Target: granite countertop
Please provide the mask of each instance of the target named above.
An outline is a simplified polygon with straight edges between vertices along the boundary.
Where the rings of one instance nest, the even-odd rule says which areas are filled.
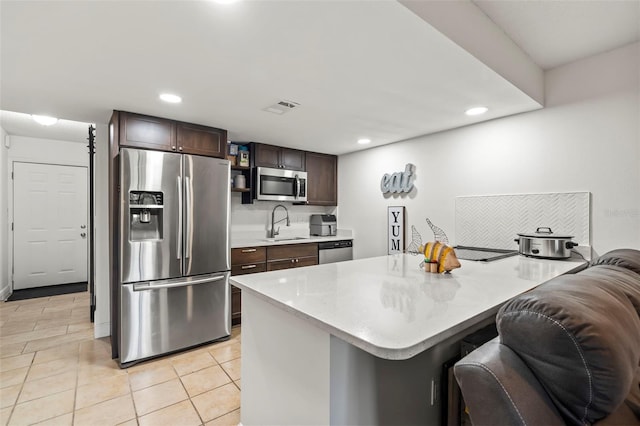
[[[419,268],[420,256],[401,254],[231,277],[231,284],[312,323],[331,334],[378,357],[388,359],[407,359],[435,345],[475,324],[496,314],[500,306],[508,300],[541,284],[556,276],[584,268],[587,262],[570,260],[548,260],[515,256],[488,263],[461,260],[462,267],[447,274],[428,274]]]
[[[263,236],[247,235],[232,235],[231,242],[231,248],[247,247],[254,246],[268,246],[290,244],[315,243],[353,239],[351,231],[339,230],[338,231],[336,236],[320,236],[300,235],[278,235],[275,239],[267,238]]]

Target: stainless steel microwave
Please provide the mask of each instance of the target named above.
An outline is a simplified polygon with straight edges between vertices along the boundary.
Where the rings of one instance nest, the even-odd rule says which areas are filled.
[[[307,172],[282,169],[277,169],[261,167],[257,167],[256,186],[256,199],[261,200],[282,201],[303,202],[307,201]]]

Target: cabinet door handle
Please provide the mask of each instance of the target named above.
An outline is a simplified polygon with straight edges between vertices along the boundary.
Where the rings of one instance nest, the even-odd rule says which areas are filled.
[[[180,151],[184,150],[183,149],[183,147],[181,146],[177,149]]]
[[[242,249],[241,252],[244,253],[249,253],[256,252],[257,250],[256,248],[253,248],[249,249]]]
[[[253,264],[249,265],[242,265],[241,268],[243,270],[252,269],[257,267],[257,265],[256,264]]]

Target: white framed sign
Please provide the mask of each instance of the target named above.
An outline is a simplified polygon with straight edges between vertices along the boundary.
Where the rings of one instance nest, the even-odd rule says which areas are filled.
[[[388,206],[388,254],[403,253],[405,248],[405,206]]]

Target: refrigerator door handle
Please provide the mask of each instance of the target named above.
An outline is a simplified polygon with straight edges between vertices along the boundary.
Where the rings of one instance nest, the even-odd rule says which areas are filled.
[[[192,213],[192,197],[191,178],[187,176],[185,179],[185,202],[186,206],[185,213],[185,232],[186,236],[185,243],[185,260],[192,257],[193,244]]]
[[[138,283],[133,285],[133,291],[142,291],[181,287],[199,284],[208,283],[221,280],[225,278],[225,275],[221,275],[212,277],[183,281],[168,283],[159,284],[145,283]]]
[[[177,255],[177,259],[180,260],[182,256],[181,254],[182,250],[182,242],[183,236],[182,238],[183,224],[183,212],[182,189],[182,185],[181,178],[179,175],[177,178],[178,202],[178,222],[177,249],[176,247]]]

